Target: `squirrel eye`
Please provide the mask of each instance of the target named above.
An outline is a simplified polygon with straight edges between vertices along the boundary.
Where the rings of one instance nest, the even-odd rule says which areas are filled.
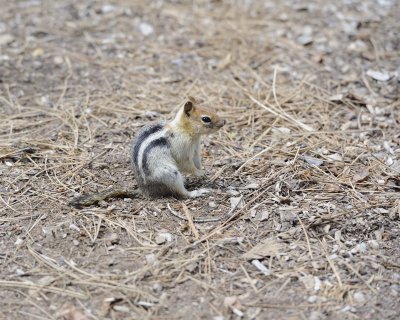
[[[203,116],[201,119],[204,123],[211,123],[211,118],[207,116]]]

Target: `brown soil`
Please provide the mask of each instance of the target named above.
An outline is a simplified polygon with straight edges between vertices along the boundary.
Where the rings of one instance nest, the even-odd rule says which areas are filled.
[[[95,1],[0,0],[0,319],[315,319],[397,319],[400,313],[400,89],[400,3],[394,0],[326,1],[118,1],[100,3]],[[208,187],[214,191],[205,198],[181,201],[174,199],[114,199],[79,211],[66,205],[74,196],[103,190],[118,185],[131,188],[136,186],[129,164],[130,141],[138,128],[151,121],[170,118],[189,93],[215,108],[228,122],[222,130],[204,141],[203,161],[209,176],[204,180],[188,177],[188,188]],[[222,217],[220,221],[209,223],[189,223],[172,215],[171,210],[183,217],[202,219]],[[233,206],[242,195],[242,202]]]

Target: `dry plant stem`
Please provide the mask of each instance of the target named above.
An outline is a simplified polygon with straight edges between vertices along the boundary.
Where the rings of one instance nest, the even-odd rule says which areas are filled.
[[[298,214],[296,213],[297,218],[299,221],[303,230],[307,243],[309,254],[311,259],[313,259],[313,256],[311,247],[309,239],[308,234],[302,221]]]
[[[367,285],[367,286],[372,292],[377,293],[377,292],[368,282],[363,279],[359,272],[352,267],[348,262],[344,261],[343,261],[347,268],[349,268],[361,281]]]
[[[271,105],[267,106],[252,96],[247,89],[240,85],[237,81],[233,79],[233,82],[243,90],[246,95],[247,96],[256,104],[269,112],[286,120],[307,131],[311,131],[309,132],[315,131],[312,127],[304,124],[298,120],[294,118],[282,110],[278,111]]]
[[[199,235],[198,231],[195,226],[193,222],[193,219],[185,203],[182,203],[182,208],[186,216],[189,226],[191,229],[193,234],[196,239],[199,239]]]
[[[318,239],[322,248],[326,259],[331,268],[334,273],[340,287],[344,286],[341,280],[340,276],[332,260],[330,259],[322,242]]]
[[[19,25],[0,34],[0,279],[0,319],[46,319],[79,316],[90,318],[186,319],[188,311],[193,319],[251,316],[261,319],[318,318],[347,319],[364,318],[397,319],[400,302],[395,295],[399,265],[396,254],[398,246],[399,137],[400,105],[395,71],[399,63],[398,38],[400,1],[388,1],[384,6],[373,0],[364,0],[362,9],[336,2],[334,12],[320,0],[287,11],[287,2],[274,1],[274,6],[265,6],[264,1],[112,1],[111,6],[91,1],[59,0],[37,5],[35,1],[2,1],[0,20],[7,26]],[[128,158],[132,137],[144,124],[172,118],[175,108],[188,95],[197,96],[227,119],[225,130],[204,139],[203,165],[211,179],[201,181],[207,188],[224,190],[205,198],[145,200],[143,195],[132,201],[109,201],[78,210],[65,206],[78,190],[82,195],[115,187],[133,187]],[[281,243],[280,253],[260,258],[273,273],[268,277],[241,256],[258,246],[266,255],[271,248],[264,238]],[[336,246],[346,251],[359,248],[363,242],[369,247],[343,260]],[[157,245],[154,238],[168,231],[174,239]],[[231,212],[230,197],[243,195],[242,204]],[[339,12],[347,12],[345,25],[334,16]],[[154,29],[151,35],[141,34],[146,23]],[[375,79],[371,70],[380,72],[387,81]],[[303,34],[311,38],[311,44],[301,44]],[[356,25],[373,17],[373,23]],[[337,50],[329,55],[332,42]],[[320,278],[321,290],[314,288]]]
[[[70,290],[66,290],[65,288],[59,288],[51,286],[45,286],[39,285],[29,282],[16,281],[12,281],[0,280],[0,287],[22,288],[31,289],[41,290],[54,293],[61,294],[67,296],[73,297],[75,298],[86,299],[89,297],[88,296],[84,294]]]
[[[255,160],[256,158],[269,151],[275,146],[273,145],[271,145],[258,153],[247,160],[235,171],[235,175],[236,175],[251,162]]]
[[[227,213],[229,214],[224,214],[219,217],[215,218],[205,219],[193,219],[192,217],[192,222],[199,223],[205,223],[216,222],[220,221],[226,217],[229,216],[230,212]],[[167,203],[167,207],[169,211],[172,215],[173,216],[179,219],[184,221],[188,222],[190,221],[186,218],[180,215],[175,211],[172,209],[169,203]]]

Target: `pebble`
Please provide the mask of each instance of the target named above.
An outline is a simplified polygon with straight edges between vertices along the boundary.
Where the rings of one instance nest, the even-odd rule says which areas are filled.
[[[164,244],[166,242],[166,238],[165,237],[161,235],[157,235],[155,239],[155,242],[159,245]]]
[[[369,240],[368,242],[368,246],[372,249],[377,250],[379,249],[379,242],[375,240]]]
[[[316,311],[312,311],[309,317],[307,318],[310,320],[318,320],[323,319],[325,318],[321,312]]]
[[[69,229],[72,230],[79,232],[80,232],[80,228],[75,225],[76,224],[71,223],[69,226]]]
[[[13,35],[9,34],[3,34],[5,35],[0,35],[0,46],[5,45],[7,45],[11,43],[15,40],[15,37]]]
[[[241,196],[237,197],[231,197],[230,200],[231,209],[236,208],[242,208],[244,205],[243,201],[243,197]]]
[[[154,285],[153,283],[152,290],[153,292],[157,293],[161,292],[163,288],[161,284],[159,283],[155,283]]]
[[[146,257],[146,261],[148,264],[152,264],[157,261],[156,255],[154,254],[149,254],[144,257]]]
[[[192,273],[197,267],[198,263],[197,265],[197,262],[193,262],[189,264],[184,268],[189,272]]]
[[[361,303],[365,301],[365,297],[363,293],[359,291],[358,291],[354,293],[353,296],[354,300],[359,303]]]
[[[172,234],[168,233],[160,233],[156,236],[155,241],[156,243],[160,245],[166,242],[171,242],[173,238]]]
[[[53,60],[56,65],[59,65],[63,64],[64,60],[61,56],[55,56]]]
[[[210,201],[208,205],[209,205],[209,207],[213,208],[217,207],[217,205],[214,201]]]
[[[114,5],[110,4],[104,4],[101,8],[101,13],[105,14],[110,13],[116,10],[116,7]]]
[[[151,35],[154,31],[154,30],[153,26],[145,22],[143,22],[139,24],[139,29],[141,33],[145,36],[147,36]]]
[[[379,81],[384,82],[388,81],[391,77],[391,75],[385,72],[384,72],[373,70],[369,69],[371,70],[367,70],[366,74],[370,77],[374,79],[375,80]]]
[[[114,310],[118,312],[129,313],[130,311],[130,309],[126,306],[118,305],[114,305],[113,307],[113,311]]]

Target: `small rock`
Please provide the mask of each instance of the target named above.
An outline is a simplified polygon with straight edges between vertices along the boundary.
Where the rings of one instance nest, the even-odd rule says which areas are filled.
[[[231,197],[230,199],[231,209],[236,208],[242,208],[244,206],[243,197],[241,196],[237,197]]]
[[[359,291],[358,291],[354,293],[353,296],[354,300],[359,303],[363,303],[365,301],[365,297],[363,293]]]
[[[198,265],[197,262],[193,262],[189,264],[185,267],[186,270],[191,273],[194,272]]]
[[[61,56],[55,56],[53,60],[56,65],[59,65],[63,64],[64,60]]]
[[[163,288],[161,284],[159,283],[155,283],[154,285],[153,283],[152,290],[153,292],[157,293],[161,292]]]
[[[282,223],[287,222],[293,222],[297,220],[297,217],[295,213],[290,211],[281,211],[280,214],[280,219]]]
[[[80,242],[76,239],[74,239],[73,242],[74,245],[77,246],[78,246]]]
[[[165,243],[166,241],[165,237],[160,235],[157,235],[155,239],[156,244],[160,245]]]
[[[36,48],[32,53],[32,57],[37,58],[37,57],[41,57],[44,53],[44,49],[42,48]]]
[[[269,219],[269,217],[270,213],[267,211],[262,211],[264,212],[259,212],[261,213],[257,214],[256,219],[257,220],[261,222]]]
[[[286,135],[284,134],[289,134],[291,133],[291,129],[290,128],[282,127],[275,127],[277,128],[272,128],[272,130],[271,130],[274,135],[278,135],[279,136],[283,134]]]
[[[306,300],[310,303],[315,303],[317,300],[317,296],[313,295],[315,296],[311,296]]]
[[[334,154],[328,155],[327,158],[331,159],[329,160],[338,161],[343,161],[343,160],[342,156],[336,153]]]
[[[370,240],[368,241],[368,245],[371,249],[376,250],[380,249],[379,248],[379,244],[378,241],[374,240]]]
[[[217,205],[214,201],[210,201],[208,205],[209,205],[209,207],[213,208],[217,207]]]
[[[141,33],[145,36],[147,36],[151,35],[154,31],[154,30],[153,26],[145,22],[143,22],[139,24],[139,29]]]
[[[173,238],[172,234],[168,233],[160,233],[156,236],[155,241],[156,243],[160,245],[166,242],[171,242]]]
[[[311,157],[305,156],[304,159],[307,163],[315,166],[318,167],[322,164],[323,164],[323,161],[319,159]]]
[[[72,230],[79,232],[80,232],[80,228],[75,225],[76,224],[71,223],[69,226],[69,229]]]
[[[115,11],[116,7],[114,5],[110,4],[104,4],[101,8],[101,13],[105,14],[110,13],[114,11]]]
[[[297,38],[297,42],[302,45],[305,46],[310,45],[313,41],[313,40],[312,36],[305,34],[303,35],[302,35]]]
[[[117,233],[112,233],[108,235],[104,238],[104,240],[108,246],[115,244],[118,244],[119,242],[119,237]]]
[[[325,318],[325,316],[320,312],[316,311],[313,311],[309,314],[311,315],[307,318],[310,320],[320,320]]]
[[[14,245],[15,244],[17,246],[21,245],[23,243],[23,239],[19,238],[15,241]]]
[[[148,110],[145,112],[145,116],[150,119],[154,119],[158,117],[159,117],[159,113],[155,111]]]
[[[359,252],[362,253],[366,253],[368,249],[368,247],[366,243],[365,242],[361,242],[358,246],[359,246]]]
[[[15,270],[16,274],[20,276],[25,274],[25,273],[22,269],[18,268]]]
[[[11,43],[15,40],[15,37],[13,35],[9,34],[2,34],[4,35],[0,35],[0,46],[7,45]]]
[[[116,312],[130,313],[130,309],[126,306],[118,305],[114,305],[113,308],[113,310],[118,311]]]
[[[154,254],[149,254],[145,256],[146,260],[146,261],[148,264],[152,264],[156,262],[157,260],[156,255]]]

